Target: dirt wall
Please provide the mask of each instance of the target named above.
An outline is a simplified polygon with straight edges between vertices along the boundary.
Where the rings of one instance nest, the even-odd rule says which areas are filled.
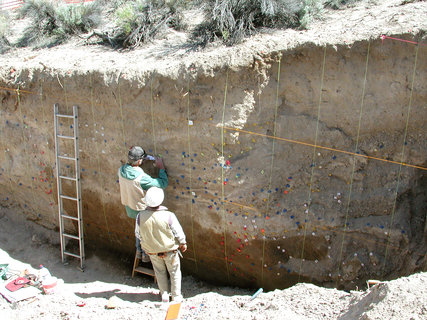
[[[427,47],[404,42],[375,40],[357,42],[349,46],[326,46],[304,45],[294,49],[256,55],[250,63],[239,67],[219,67],[210,71],[189,67],[170,77],[155,71],[134,77],[124,72],[104,73],[93,70],[67,72],[47,66],[33,68],[6,66],[1,69],[0,89],[1,105],[1,145],[0,200],[2,206],[12,206],[30,219],[50,228],[58,227],[53,105],[58,102],[62,113],[71,113],[73,104],[79,106],[79,140],[85,243],[133,254],[134,248],[134,221],[128,218],[120,202],[117,170],[131,145],[141,145],[150,153],[163,156],[169,176],[165,205],[177,214],[186,234],[189,247],[183,258],[183,272],[217,283],[272,289],[288,287],[298,282],[307,281],[330,287],[353,288],[372,278],[388,279],[426,269],[426,157]],[[60,133],[69,134],[71,124],[65,120],[60,123]],[[155,176],[157,170],[148,162],[143,168]],[[65,210],[72,215],[75,210],[73,205],[65,203]],[[65,191],[73,193],[73,185],[65,185]],[[63,170],[72,174],[72,166]]]

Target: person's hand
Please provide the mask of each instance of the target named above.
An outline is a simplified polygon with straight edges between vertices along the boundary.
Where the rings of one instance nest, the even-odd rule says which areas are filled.
[[[187,249],[187,245],[185,244],[180,244],[179,247],[180,251],[185,252]]]
[[[163,164],[163,159],[161,158],[156,158],[155,163],[156,167],[160,169],[165,169],[164,162]]]

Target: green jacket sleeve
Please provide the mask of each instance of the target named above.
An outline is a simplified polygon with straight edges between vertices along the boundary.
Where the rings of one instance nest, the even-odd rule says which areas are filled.
[[[160,168],[159,173],[159,177],[157,178],[152,178],[150,175],[146,174],[141,178],[140,183],[141,187],[145,190],[147,190],[151,187],[158,187],[164,189],[168,186],[168,176],[165,170]]]

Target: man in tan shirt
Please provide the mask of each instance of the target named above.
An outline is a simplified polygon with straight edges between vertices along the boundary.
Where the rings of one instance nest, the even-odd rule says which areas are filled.
[[[174,213],[170,212],[167,208],[161,205],[164,199],[164,193],[162,189],[157,187],[152,187],[146,191],[145,197],[146,209],[139,212],[137,219],[139,230],[142,249],[148,254],[152,263],[163,302],[169,302],[169,293],[168,272],[169,274],[171,283],[170,290],[172,301],[182,301],[181,286],[181,282],[182,276],[180,268],[180,254],[179,250],[183,252],[187,251],[186,237],[180,224]]]

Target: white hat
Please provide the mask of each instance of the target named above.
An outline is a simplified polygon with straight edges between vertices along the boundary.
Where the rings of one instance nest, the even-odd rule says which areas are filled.
[[[164,199],[164,194],[163,189],[156,187],[150,187],[146,193],[145,198],[145,202],[148,207],[156,207],[162,204],[162,203]]]

